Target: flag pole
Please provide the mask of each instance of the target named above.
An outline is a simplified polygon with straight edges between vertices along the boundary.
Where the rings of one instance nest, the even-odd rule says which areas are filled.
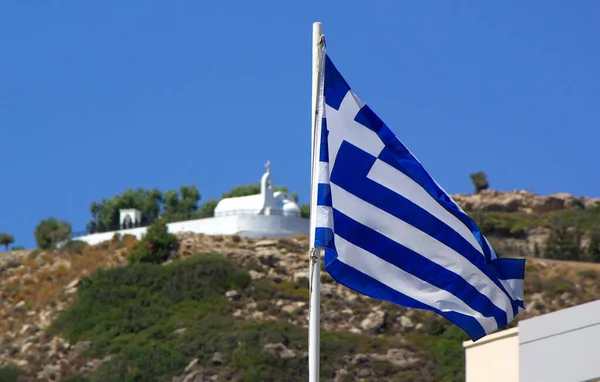
[[[321,60],[321,50],[322,26],[321,22],[315,22],[313,25],[312,48],[312,98],[311,169],[310,219],[309,248],[309,290],[310,295],[309,300],[309,325],[308,348],[309,370],[309,382],[318,382],[320,373],[319,368],[320,354],[320,287],[321,253],[322,249],[314,246],[315,240],[318,186],[317,171],[319,163],[317,141],[320,136],[318,129],[320,125],[317,120],[318,116],[319,90],[319,68]]]

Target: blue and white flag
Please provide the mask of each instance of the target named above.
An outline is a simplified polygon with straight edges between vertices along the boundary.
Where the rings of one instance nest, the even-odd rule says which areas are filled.
[[[421,164],[374,112],[358,98],[326,55],[324,62],[320,112],[322,116],[319,168],[316,178],[318,182],[315,246],[325,248],[325,269],[338,282],[360,293],[408,307],[433,311],[460,326],[474,341],[505,326],[523,309],[524,260],[499,258],[476,224],[429,175]]]

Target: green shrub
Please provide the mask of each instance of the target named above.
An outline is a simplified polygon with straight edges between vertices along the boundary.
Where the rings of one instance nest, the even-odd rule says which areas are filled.
[[[526,229],[530,224],[531,218],[519,213],[493,212],[479,211],[470,212],[472,218],[482,231],[484,235],[517,238],[525,238],[527,233]]]
[[[87,246],[88,248],[88,243],[86,242],[81,241],[77,240],[69,240],[61,249],[61,251],[63,251],[71,255],[78,254],[83,254],[84,251]]]
[[[597,227],[591,230],[590,237],[590,242],[587,249],[587,254],[590,260],[590,261],[598,263],[600,262],[600,228]]]
[[[580,259],[582,250],[581,249],[581,243],[582,233],[579,228],[571,228],[563,223],[556,222],[553,226],[546,242],[544,253],[546,258],[561,260],[567,260],[576,261]]]
[[[442,323],[442,330],[436,335],[426,334],[418,332],[413,332],[407,335],[407,340],[413,344],[425,350],[433,361],[435,365],[435,381],[465,381],[465,357],[462,342],[468,339],[468,336],[459,328],[445,319],[439,319]]]
[[[146,233],[142,239],[132,250],[129,256],[130,262],[137,262],[159,264],[167,260],[173,252],[177,251],[179,244],[178,240],[176,236],[168,232],[168,228],[165,219],[159,219],[149,226]]]
[[[12,365],[11,365],[0,368],[0,382],[18,382],[21,374],[21,370],[16,366]]]
[[[598,279],[599,274],[598,273],[596,270],[592,269],[585,269],[587,270],[582,270],[578,272],[578,276],[584,279],[594,280]]]
[[[214,254],[201,254],[163,266],[145,263],[135,263],[122,267],[98,271],[81,283],[76,301],[56,319],[49,329],[51,333],[60,334],[73,343],[83,339],[93,341],[89,357],[103,357],[110,353],[113,357],[91,376],[78,376],[71,381],[81,382],[126,381],[169,381],[181,372],[191,359],[197,358],[200,365],[209,366],[215,352],[220,352],[226,367],[232,370],[244,381],[307,381],[306,359],[303,355],[307,346],[307,330],[303,328],[279,322],[254,322],[243,319],[237,320],[227,313],[234,303],[222,297],[227,290],[235,289],[243,293],[250,291],[251,280],[247,272],[236,267],[224,257]],[[343,357],[357,353],[384,352],[386,348],[407,346],[401,338],[376,338],[346,333],[334,333],[323,330],[321,346],[321,378],[331,380],[337,368],[344,363]],[[259,287],[249,293],[262,304],[272,302],[272,297],[300,293],[293,283],[270,284],[258,279]],[[291,358],[279,358],[264,351],[265,345],[281,343],[297,355]],[[184,333],[173,333],[178,328],[186,328]],[[258,300],[257,290],[262,293],[264,299]],[[391,370],[400,373],[402,368]]]
[[[555,277],[548,280],[544,283],[543,288],[544,292],[551,297],[567,292],[571,293],[575,292],[575,287],[569,282],[565,280],[560,278]]]
[[[38,247],[41,249],[46,250],[52,249],[59,243],[68,240],[71,235],[71,227],[70,223],[53,218],[49,218],[41,221],[38,225],[34,233]]]
[[[254,288],[249,294],[257,300],[266,300],[270,301],[278,299],[282,299],[300,301],[308,301],[309,295],[308,284],[295,283],[288,281],[282,281],[278,283],[269,279],[262,279],[254,281]]]
[[[23,246],[12,246],[11,249],[11,251],[16,251],[25,250],[25,247]]]

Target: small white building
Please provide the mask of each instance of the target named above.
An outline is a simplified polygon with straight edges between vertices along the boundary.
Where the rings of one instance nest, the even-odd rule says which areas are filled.
[[[299,235],[309,236],[309,220],[300,216],[300,208],[287,192],[275,192],[271,173],[270,162],[266,163],[267,172],[261,177],[261,190],[259,194],[240,197],[222,199],[215,208],[214,217],[177,222],[168,224],[169,232],[174,233],[189,232],[214,235],[235,235],[258,238],[272,238]],[[139,227],[142,217],[140,211],[133,209],[122,209],[120,213],[120,225],[123,229],[116,231],[98,233],[75,237],[73,239],[87,242],[92,245],[111,240],[115,233],[128,234],[141,238],[146,231],[146,227]]]
[[[262,176],[260,184],[261,188],[260,194],[222,199],[215,208],[214,216],[217,217],[236,215],[279,215],[289,217],[300,217],[300,211],[298,206],[288,193],[275,191],[270,170],[270,164],[268,161],[265,165],[267,169],[266,173]]]
[[[521,321],[517,327],[491,334],[475,342],[469,341],[464,342],[466,363],[466,382],[595,382],[600,381],[600,300],[598,300]]]

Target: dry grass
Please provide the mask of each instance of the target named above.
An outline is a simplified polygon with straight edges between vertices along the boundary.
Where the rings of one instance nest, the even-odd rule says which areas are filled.
[[[137,242],[136,238],[125,237],[122,241],[84,248],[81,254],[71,254],[59,251],[42,253],[35,257],[31,256],[26,256],[22,258],[20,266],[7,271],[0,283],[0,297],[5,301],[0,309],[0,336],[8,331],[20,330],[26,318],[31,315],[37,315],[41,309],[52,307],[69,302],[72,295],[65,295],[65,288],[72,282],[90,275],[99,268],[107,268],[116,266],[126,263],[126,254]],[[13,307],[21,301],[26,302],[25,309],[17,312],[13,311]]]

